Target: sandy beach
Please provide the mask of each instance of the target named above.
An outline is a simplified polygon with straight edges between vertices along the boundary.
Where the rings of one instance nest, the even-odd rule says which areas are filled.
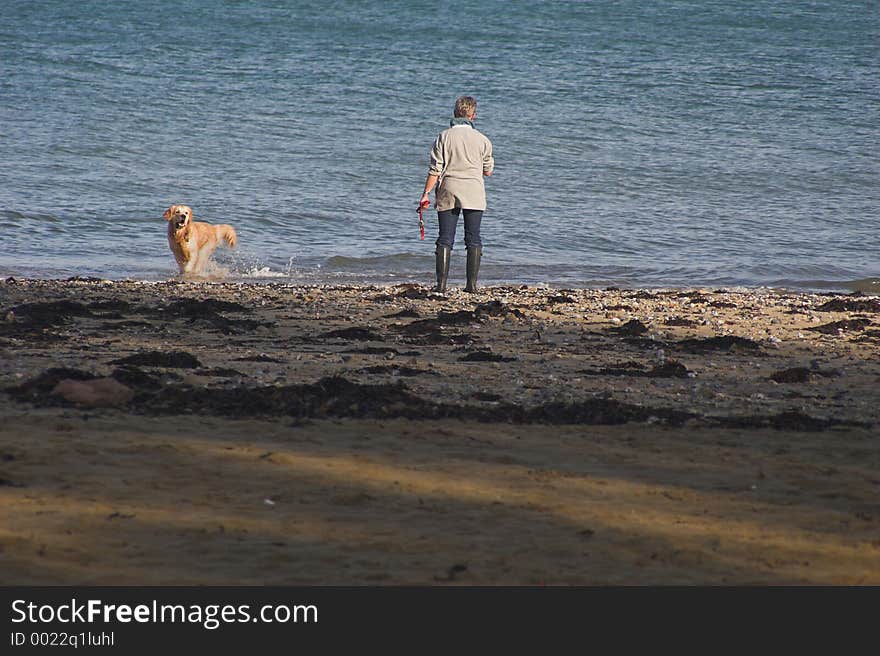
[[[358,287],[172,281],[151,283],[74,279],[63,281],[6,279],[0,290],[0,584],[120,585],[409,585],[880,584],[880,301],[876,296],[717,289],[569,289],[497,287],[439,297],[424,286]]]

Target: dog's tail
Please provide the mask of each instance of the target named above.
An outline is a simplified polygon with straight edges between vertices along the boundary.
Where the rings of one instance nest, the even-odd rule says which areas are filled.
[[[230,225],[226,224],[222,224],[216,227],[222,239],[224,239],[227,244],[230,248],[234,248],[237,243],[237,235],[235,229]]]

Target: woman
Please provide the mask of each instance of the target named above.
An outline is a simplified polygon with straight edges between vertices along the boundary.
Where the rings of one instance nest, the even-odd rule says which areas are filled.
[[[467,249],[466,292],[475,292],[482,251],[480,232],[481,219],[486,207],[486,198],[483,178],[491,175],[494,168],[491,140],[474,128],[477,103],[472,96],[461,96],[456,101],[450,127],[441,133],[434,142],[430,156],[431,162],[420,205],[429,205],[429,195],[436,185],[435,206],[438,212],[439,234],[436,244],[436,266],[437,284],[435,291],[445,293],[450,259],[459,215],[464,214],[465,244]]]

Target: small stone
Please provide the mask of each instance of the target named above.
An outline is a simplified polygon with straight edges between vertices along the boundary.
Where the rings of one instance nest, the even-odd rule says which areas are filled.
[[[112,378],[99,378],[91,380],[80,380],[66,379],[59,382],[52,391],[52,395],[58,395],[70,402],[95,407],[107,407],[127,404],[134,396],[133,390]]]

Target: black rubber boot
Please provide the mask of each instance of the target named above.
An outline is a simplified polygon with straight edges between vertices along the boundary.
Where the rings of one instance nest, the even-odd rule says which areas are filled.
[[[480,266],[482,251],[481,247],[467,248],[467,261],[466,268],[467,282],[464,291],[472,293],[477,291],[477,278]]]
[[[451,253],[451,247],[438,245],[435,252],[436,256],[436,270],[437,284],[433,291],[442,293],[446,292]]]

